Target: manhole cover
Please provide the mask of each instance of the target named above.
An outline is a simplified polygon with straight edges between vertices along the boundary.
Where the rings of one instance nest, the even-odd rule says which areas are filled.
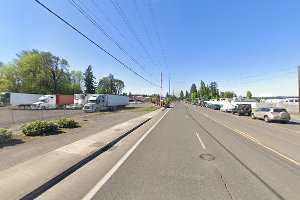
[[[200,157],[200,159],[204,160],[211,161],[216,159],[216,157],[210,154],[202,154],[198,157]]]

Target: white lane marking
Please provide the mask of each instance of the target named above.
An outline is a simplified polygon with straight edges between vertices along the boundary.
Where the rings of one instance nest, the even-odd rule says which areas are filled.
[[[118,169],[125,161],[131,154],[136,148],[146,137],[156,126],[170,110],[170,109],[151,127],[138,141],[137,141],[123,157],[117,162],[115,166],[113,166],[109,172],[90,190],[82,199],[83,200],[89,200],[93,198],[93,197],[101,188],[109,179]]]
[[[259,145],[269,150],[287,160],[288,160],[293,163],[299,166],[300,166],[300,162],[298,162],[279,152],[264,144],[260,141],[253,137],[239,130],[235,129],[220,122],[211,117],[210,116],[203,113],[197,110],[194,110],[197,112],[214,121],[218,123],[224,127],[225,127],[245,137]]]
[[[198,134],[197,132],[196,134],[203,148],[206,149],[206,148],[199,135]]]

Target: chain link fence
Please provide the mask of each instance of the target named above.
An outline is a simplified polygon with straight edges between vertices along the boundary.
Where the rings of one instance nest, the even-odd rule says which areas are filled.
[[[85,113],[81,110],[69,110],[65,109],[45,110],[31,110],[33,109],[26,107],[24,108],[20,108],[16,106],[7,106],[3,107],[0,107],[0,128],[8,128],[17,125],[19,125],[34,121],[42,120],[43,121],[49,121],[54,120],[61,117],[72,117],[78,115],[84,114]]]

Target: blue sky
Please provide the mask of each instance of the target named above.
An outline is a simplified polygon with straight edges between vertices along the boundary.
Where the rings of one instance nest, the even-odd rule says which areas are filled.
[[[152,0],[151,2],[161,42],[159,42],[150,13],[147,0],[136,0],[147,30],[150,36],[150,40],[140,19],[133,0],[112,0],[118,3],[140,42],[138,42],[117,11],[110,0],[94,0],[111,23],[103,16],[91,0],[74,0],[89,13],[113,40],[118,42],[126,51],[128,56],[121,50],[72,6],[67,0],[40,0],[46,5],[123,62],[150,81],[158,85],[160,84],[160,71],[164,76],[164,94],[168,89],[167,81],[169,74],[171,78],[171,88],[177,95],[180,90],[189,90],[192,83],[196,83],[198,88],[201,80],[207,82],[218,81],[220,91],[232,90],[239,95],[244,95],[248,89],[256,96],[289,95],[297,95],[297,66],[300,62],[300,13],[300,1],[264,0],[251,0]],[[117,78],[124,80],[126,86],[124,92],[143,93],[159,93],[160,89],[144,81],[125,68],[68,27],[44,9],[33,0],[22,1],[18,0],[1,1],[0,24],[0,61],[7,63],[11,61],[20,50],[36,48],[45,51],[49,51],[60,57],[67,59],[72,70],[85,70],[88,65],[92,65],[97,79],[112,73]],[[130,59],[128,55],[137,60],[142,67]],[[166,59],[166,67],[160,43]]]

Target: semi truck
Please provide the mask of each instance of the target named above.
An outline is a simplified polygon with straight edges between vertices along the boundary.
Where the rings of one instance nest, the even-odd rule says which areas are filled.
[[[24,107],[25,108],[26,106],[30,107],[33,103],[38,101],[38,99],[43,95],[38,94],[34,94],[16,93],[7,92],[4,92],[0,93],[0,104],[5,105],[3,106],[11,105],[15,105],[20,107]]]
[[[72,95],[44,95],[39,98],[37,102],[33,103],[31,107],[33,109],[53,109],[62,108],[67,105],[70,105],[74,103],[74,96]]]
[[[126,107],[129,103],[129,97],[125,96],[116,95],[100,94],[95,94],[97,95],[93,95],[88,99],[88,103],[84,105],[83,111],[86,112],[96,112],[100,111],[113,110],[117,108],[124,107]]]
[[[74,94],[74,106],[73,104],[72,109],[82,109],[87,102],[88,104],[88,99],[94,94]]]

